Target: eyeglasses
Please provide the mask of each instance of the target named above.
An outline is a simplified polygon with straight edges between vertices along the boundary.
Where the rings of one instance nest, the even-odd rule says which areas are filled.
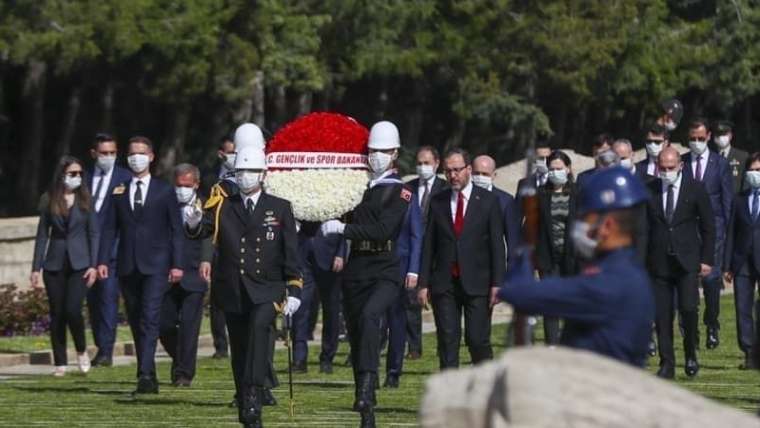
[[[65,175],[69,177],[78,177],[82,176],[82,171],[70,171],[65,173]]]
[[[446,168],[444,169],[444,173],[447,175],[458,174],[460,173],[468,167],[466,166],[462,166],[464,167],[452,168]]]

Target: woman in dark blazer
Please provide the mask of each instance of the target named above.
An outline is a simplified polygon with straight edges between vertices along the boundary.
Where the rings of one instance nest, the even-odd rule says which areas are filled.
[[[573,179],[570,159],[563,151],[555,150],[547,159],[549,170],[547,183],[538,189],[539,209],[539,227],[538,240],[536,246],[536,258],[537,268],[541,277],[552,276],[567,276],[574,275],[577,270],[576,259],[571,237],[572,224],[576,216],[576,201],[577,191]],[[544,317],[544,331],[547,344],[554,345],[559,343],[560,331],[558,318]]]
[[[83,163],[74,157],[63,156],[58,163],[49,191],[41,198],[39,222],[35,244],[31,281],[32,287],[39,287],[42,275],[49,302],[51,324],[50,329],[55,367],[54,376],[64,376],[67,364],[66,331],[67,325],[74,340],[80,370],[85,374],[90,368],[90,361],[86,352],[85,329],[82,313],[82,305],[88,289],[95,281],[97,276],[96,269],[100,234],[91,196],[83,180]]]

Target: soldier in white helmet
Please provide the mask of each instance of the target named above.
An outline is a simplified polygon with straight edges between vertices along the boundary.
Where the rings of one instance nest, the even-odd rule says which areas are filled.
[[[211,300],[225,312],[231,347],[231,358],[240,422],[247,427],[260,427],[263,401],[267,392],[269,373],[271,369],[271,329],[279,307],[287,315],[294,313],[300,305],[300,295],[302,280],[299,267],[296,225],[291,205],[288,201],[264,193],[261,186],[266,172],[266,165],[263,147],[247,146],[237,151],[235,166],[238,191],[211,204],[207,204],[203,211],[191,208],[184,211],[183,216],[189,237],[199,239],[211,236],[217,248],[217,259],[214,284],[211,288]]]
[[[399,258],[396,254],[396,243],[412,197],[412,192],[404,185],[395,168],[400,142],[398,130],[394,124],[383,120],[372,127],[369,136],[369,165],[372,178],[361,202],[350,215],[347,224],[337,220],[330,220],[322,225],[323,234],[341,234],[351,241],[350,258],[344,270],[343,288],[344,312],[351,348],[352,363],[356,387],[354,409],[361,413],[362,427],[374,427],[375,392],[380,350],[380,321],[393,302],[397,300],[402,288]]]

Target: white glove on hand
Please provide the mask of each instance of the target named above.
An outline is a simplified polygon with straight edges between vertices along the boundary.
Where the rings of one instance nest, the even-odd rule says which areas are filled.
[[[201,209],[196,206],[192,205],[187,206],[183,207],[183,218],[185,223],[192,229],[196,228],[200,223],[202,219],[203,213]]]
[[[301,300],[294,297],[288,296],[287,301],[284,308],[283,313],[286,317],[292,315],[297,311],[301,304]]]
[[[342,222],[338,220],[329,220],[321,225],[321,231],[323,235],[336,234],[343,234],[346,225]]]

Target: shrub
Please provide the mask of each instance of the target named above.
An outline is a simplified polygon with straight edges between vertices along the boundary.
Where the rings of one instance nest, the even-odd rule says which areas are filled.
[[[44,289],[31,289],[20,291],[12,284],[2,284],[0,288],[0,333],[4,336],[27,335],[38,335],[46,333],[49,328],[49,311],[47,298]]]

